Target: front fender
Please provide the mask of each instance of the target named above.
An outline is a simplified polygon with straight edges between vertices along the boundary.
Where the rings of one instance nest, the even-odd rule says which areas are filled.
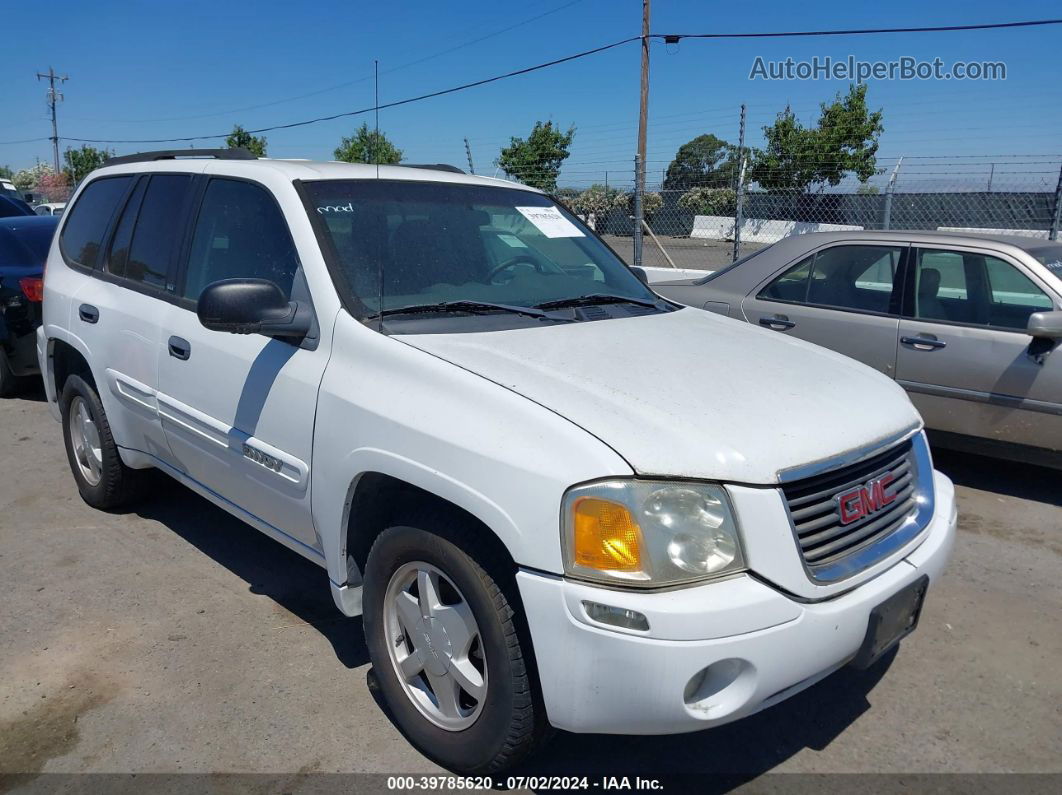
[[[491,381],[368,328],[341,312],[337,319],[332,356],[320,387],[314,440],[312,502],[316,527],[325,553],[330,578],[336,586],[347,583],[346,535],[351,499],[361,474],[374,471],[416,486],[469,512],[493,531],[518,565],[556,572],[561,570],[559,514],[563,492],[574,484],[601,477],[632,475],[632,469],[610,447],[559,415]]]

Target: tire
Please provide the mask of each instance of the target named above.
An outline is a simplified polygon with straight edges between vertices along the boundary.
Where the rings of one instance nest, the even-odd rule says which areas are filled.
[[[81,496],[86,503],[95,508],[105,510],[118,508],[134,500],[139,491],[144,472],[126,467],[121,460],[102,404],[95,388],[78,375],[70,375],[65,382],[60,399],[64,440],[69,463]]]
[[[529,639],[515,610],[515,583],[505,563],[491,559],[458,522],[445,527],[438,511],[426,511],[382,532],[369,552],[365,575],[363,623],[370,656],[380,692],[400,730],[422,753],[453,772],[483,775],[509,767],[532,752],[550,732],[536,688]],[[423,670],[412,677],[419,683],[432,682],[444,693],[450,678],[458,683],[457,717],[448,716],[433,691],[410,687],[400,675],[397,658],[404,655],[414,670],[424,658]],[[438,624],[453,628],[456,614],[467,615],[461,603],[469,608],[478,633],[464,653],[451,642],[460,632],[439,633]],[[397,604],[399,598],[412,599],[412,622],[419,618],[423,644],[413,645],[411,634],[388,603]],[[434,618],[424,620],[420,587],[422,571],[430,578],[432,569],[436,574]],[[474,681],[478,669],[484,690],[477,700],[459,685]],[[411,575],[410,566],[416,573],[417,588],[401,586]],[[478,549],[473,558],[467,549]],[[441,666],[449,669],[440,678]]]
[[[20,380],[14,373],[11,368],[5,351],[0,348],[0,398],[6,398],[14,396],[17,392],[20,385]]]

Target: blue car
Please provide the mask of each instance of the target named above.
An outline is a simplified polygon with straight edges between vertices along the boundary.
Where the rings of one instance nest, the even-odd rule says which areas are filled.
[[[0,397],[8,397],[15,392],[22,378],[40,373],[35,348],[35,330],[41,324],[43,288],[43,270],[53,236],[60,219],[52,216],[21,215],[0,218]]]
[[[0,195],[0,218],[9,217],[27,216],[37,214],[27,203],[17,196],[9,195]]]

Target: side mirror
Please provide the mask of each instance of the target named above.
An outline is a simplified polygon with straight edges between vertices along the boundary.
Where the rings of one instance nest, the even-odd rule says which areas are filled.
[[[630,269],[634,276],[645,285],[649,287],[649,279],[645,270],[641,267],[631,266]]]
[[[1047,311],[1030,314],[1026,332],[1033,337],[1053,340],[1062,339],[1062,311]]]
[[[281,289],[273,282],[263,279],[228,279],[209,284],[202,292],[197,303],[197,314],[202,326],[212,330],[240,334],[252,334],[257,333],[275,337],[304,338],[312,327],[312,313],[308,306],[304,306],[297,302],[289,302]]]

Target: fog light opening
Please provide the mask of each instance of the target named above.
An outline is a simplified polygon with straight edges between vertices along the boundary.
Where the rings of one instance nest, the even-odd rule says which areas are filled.
[[[719,661],[708,666],[697,673],[687,682],[683,695],[686,708],[700,712],[707,712],[722,705],[726,697],[720,698],[721,694],[741,678],[742,674],[747,670],[751,670],[751,666],[747,661],[733,658]]]
[[[649,630],[649,623],[645,615],[640,612],[584,600],[582,604],[587,616],[593,621],[600,623],[634,631],[645,632]]]

